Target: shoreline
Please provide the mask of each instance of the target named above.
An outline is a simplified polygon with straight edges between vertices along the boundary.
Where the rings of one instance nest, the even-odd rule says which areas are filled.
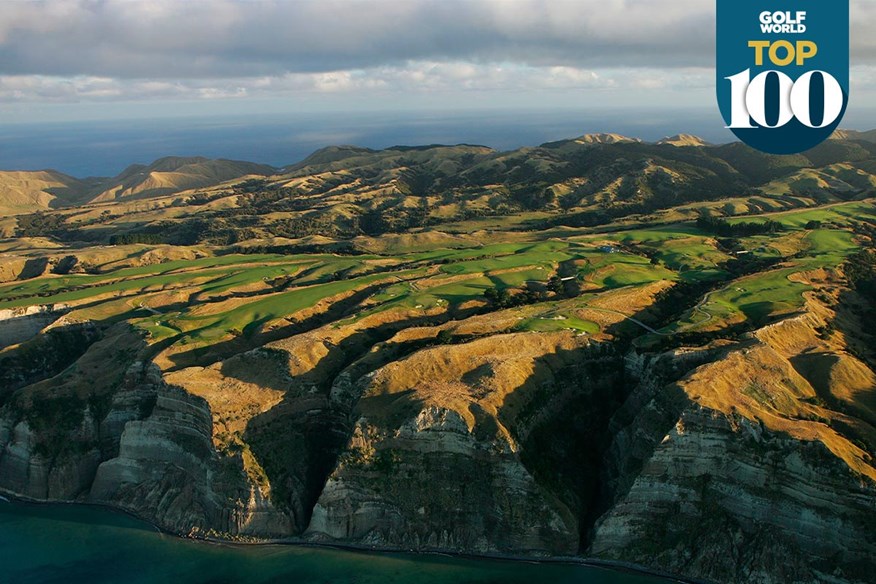
[[[637,574],[654,577],[681,584],[714,584],[709,581],[686,577],[654,570],[634,563],[579,556],[547,556],[541,557],[487,552],[478,553],[448,550],[417,550],[394,547],[379,547],[352,543],[324,542],[295,538],[265,539],[250,541],[239,541],[206,536],[192,536],[176,532],[163,528],[152,521],[129,510],[109,504],[63,500],[46,500],[36,499],[0,489],[0,501],[11,505],[34,506],[43,506],[60,505],[82,507],[91,507],[125,515],[150,527],[159,534],[173,537],[183,541],[231,547],[268,546],[306,548],[370,554],[395,554],[411,556],[439,556],[455,559],[474,561],[480,560],[547,565],[570,565]]]

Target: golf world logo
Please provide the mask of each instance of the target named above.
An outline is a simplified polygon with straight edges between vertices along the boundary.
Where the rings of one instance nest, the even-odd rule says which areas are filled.
[[[756,149],[773,154],[794,154],[810,149],[827,139],[839,125],[847,107],[849,97],[849,0],[717,0],[717,95],[719,107],[727,127],[743,142]]]

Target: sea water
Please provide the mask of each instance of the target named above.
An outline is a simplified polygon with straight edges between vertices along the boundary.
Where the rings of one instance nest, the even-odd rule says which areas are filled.
[[[640,574],[580,565],[477,559],[421,554],[374,553],[289,545],[223,545],[187,540],[161,533],[150,525],[118,512],[92,506],[23,504],[0,501],[0,582],[13,584],[86,583],[162,583],[211,584],[234,583],[259,584],[275,583],[308,584],[312,583],[375,584],[415,583],[420,584],[540,583],[625,584],[664,584],[670,581]]]

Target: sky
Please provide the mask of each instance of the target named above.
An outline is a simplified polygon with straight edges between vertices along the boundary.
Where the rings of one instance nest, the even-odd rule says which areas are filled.
[[[0,14],[0,123],[16,123],[314,111],[513,110],[523,108],[714,108],[714,0],[189,0],[62,0],[28,1],[4,0]],[[852,78],[850,114],[876,99],[876,0],[852,0]]]

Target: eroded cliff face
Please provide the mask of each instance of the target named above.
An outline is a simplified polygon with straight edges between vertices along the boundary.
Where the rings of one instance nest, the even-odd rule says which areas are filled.
[[[428,406],[393,430],[372,426],[364,418],[358,422],[342,463],[331,475],[315,508],[307,535],[316,540],[359,542],[371,545],[420,549],[490,552],[559,553],[573,554],[577,549],[577,527],[573,515],[559,502],[552,499],[525,468],[509,442],[495,436],[477,436],[456,411]]]
[[[36,336],[39,332],[60,319],[66,311],[66,307],[62,305],[58,306],[48,305],[50,306],[32,306],[20,308],[0,310],[0,349],[21,343]]]
[[[405,311],[338,325],[327,325],[246,351],[209,365],[160,370],[141,337],[121,325],[98,331],[65,369],[47,378],[6,388],[0,411],[0,489],[34,499],[94,502],[124,508],[176,533],[228,539],[293,539],[411,549],[547,555],[583,555],[630,562],[718,582],[866,582],[876,554],[876,477],[870,456],[874,445],[873,372],[865,362],[844,351],[847,339],[818,333],[834,315],[811,303],[807,312],[759,330],[739,341],[657,353],[620,352],[619,342],[569,332],[510,332],[518,321],[501,313],[444,324],[423,324]]]
[[[314,538],[418,549],[442,549],[539,554],[574,554],[578,550],[580,501],[557,480],[551,485],[527,459],[530,435],[576,399],[596,400],[611,393],[620,374],[616,356],[570,334],[540,335],[521,333],[494,337],[460,345],[432,347],[370,373],[355,384],[362,396],[353,414],[356,419],[353,434],[316,505],[307,535]],[[348,399],[349,383],[335,389],[335,399]],[[603,376],[592,375],[597,368],[604,367]],[[540,452],[542,459],[552,457],[551,452]],[[593,413],[581,412],[582,421]]]
[[[852,472],[819,442],[802,442],[768,430],[749,420],[689,404],[637,473],[628,491],[619,496],[610,509],[598,522],[587,554],[599,557],[626,560],[722,582],[822,582],[831,580],[864,582],[870,579],[876,542],[874,497],[873,482]]]
[[[0,489],[34,499],[59,500],[80,500],[89,493],[98,465],[118,450],[118,441],[125,423],[139,416],[145,396],[139,394],[124,402],[125,392],[115,393],[121,388],[127,388],[141,366],[132,367],[129,376],[125,373],[143,342],[125,326],[117,326],[102,332],[88,323],[66,326],[57,336],[23,345],[0,361],[5,367],[0,397]],[[26,385],[28,380],[42,377],[47,379]],[[57,346],[64,346],[60,352],[53,352]]]
[[[612,495],[588,539],[586,554],[604,558],[628,560],[676,573],[689,574],[720,582],[870,582],[876,551],[876,481],[871,454],[874,442],[872,396],[876,388],[871,370],[860,360],[841,349],[849,339],[824,334],[826,318],[835,316],[810,299],[808,312],[761,329],[737,346],[639,360],[633,372],[642,380],[613,418],[614,437],[605,462],[605,479]],[[663,385],[680,359],[705,362],[671,384]]]

